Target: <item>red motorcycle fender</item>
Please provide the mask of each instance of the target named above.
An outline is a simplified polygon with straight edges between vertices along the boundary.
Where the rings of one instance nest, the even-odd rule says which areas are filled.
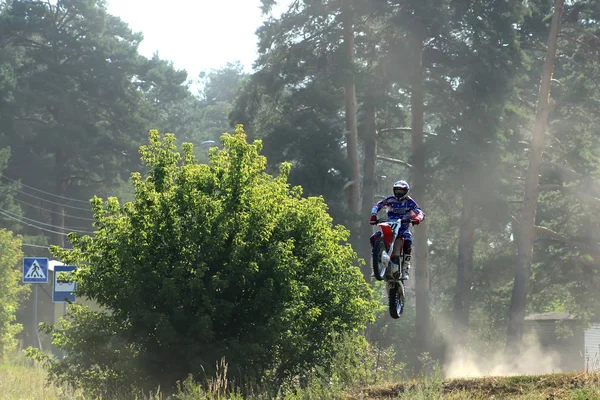
[[[384,240],[385,243],[387,248],[389,248],[391,241],[393,237],[393,232],[390,226],[386,223],[381,223],[377,225],[380,226],[381,230],[383,234]]]

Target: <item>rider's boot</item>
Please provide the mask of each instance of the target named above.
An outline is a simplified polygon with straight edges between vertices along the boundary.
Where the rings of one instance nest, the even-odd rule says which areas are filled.
[[[409,278],[409,274],[411,258],[411,254],[404,254],[402,265],[402,271],[401,280],[408,280]]]

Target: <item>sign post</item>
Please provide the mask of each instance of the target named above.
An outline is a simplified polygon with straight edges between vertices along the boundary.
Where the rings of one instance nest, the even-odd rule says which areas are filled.
[[[33,284],[33,325],[32,329],[33,333],[32,340],[34,348],[39,348],[38,329],[37,325],[38,323],[38,284],[48,283],[48,258],[38,257],[25,257],[23,260],[23,283]]]
[[[75,302],[75,296],[73,292],[76,290],[76,283],[72,281],[71,274],[76,268],[76,266],[68,266],[64,265],[60,266],[54,266],[54,274],[53,293],[52,298],[53,302]]]

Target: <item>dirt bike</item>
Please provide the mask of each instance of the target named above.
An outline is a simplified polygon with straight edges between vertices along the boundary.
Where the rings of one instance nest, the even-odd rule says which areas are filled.
[[[391,254],[400,230],[404,226],[412,224],[410,219],[405,219],[394,221],[387,221],[377,219],[377,225],[381,228],[371,236],[373,273],[377,280],[385,280],[386,284],[386,291],[388,295],[390,317],[396,319],[400,318],[404,310],[405,296],[405,291],[404,282],[401,278],[401,270],[404,254],[404,237],[400,236],[401,243],[399,256],[400,264],[397,271],[392,271]]]

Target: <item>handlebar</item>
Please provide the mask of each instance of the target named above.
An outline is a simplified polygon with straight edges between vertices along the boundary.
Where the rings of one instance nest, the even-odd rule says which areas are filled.
[[[402,219],[394,221],[392,222],[396,222],[400,221],[403,224],[407,224],[405,223],[411,224],[413,220],[404,218],[405,219]],[[386,219],[377,219],[376,221],[376,225],[377,224],[384,222],[390,222]]]

